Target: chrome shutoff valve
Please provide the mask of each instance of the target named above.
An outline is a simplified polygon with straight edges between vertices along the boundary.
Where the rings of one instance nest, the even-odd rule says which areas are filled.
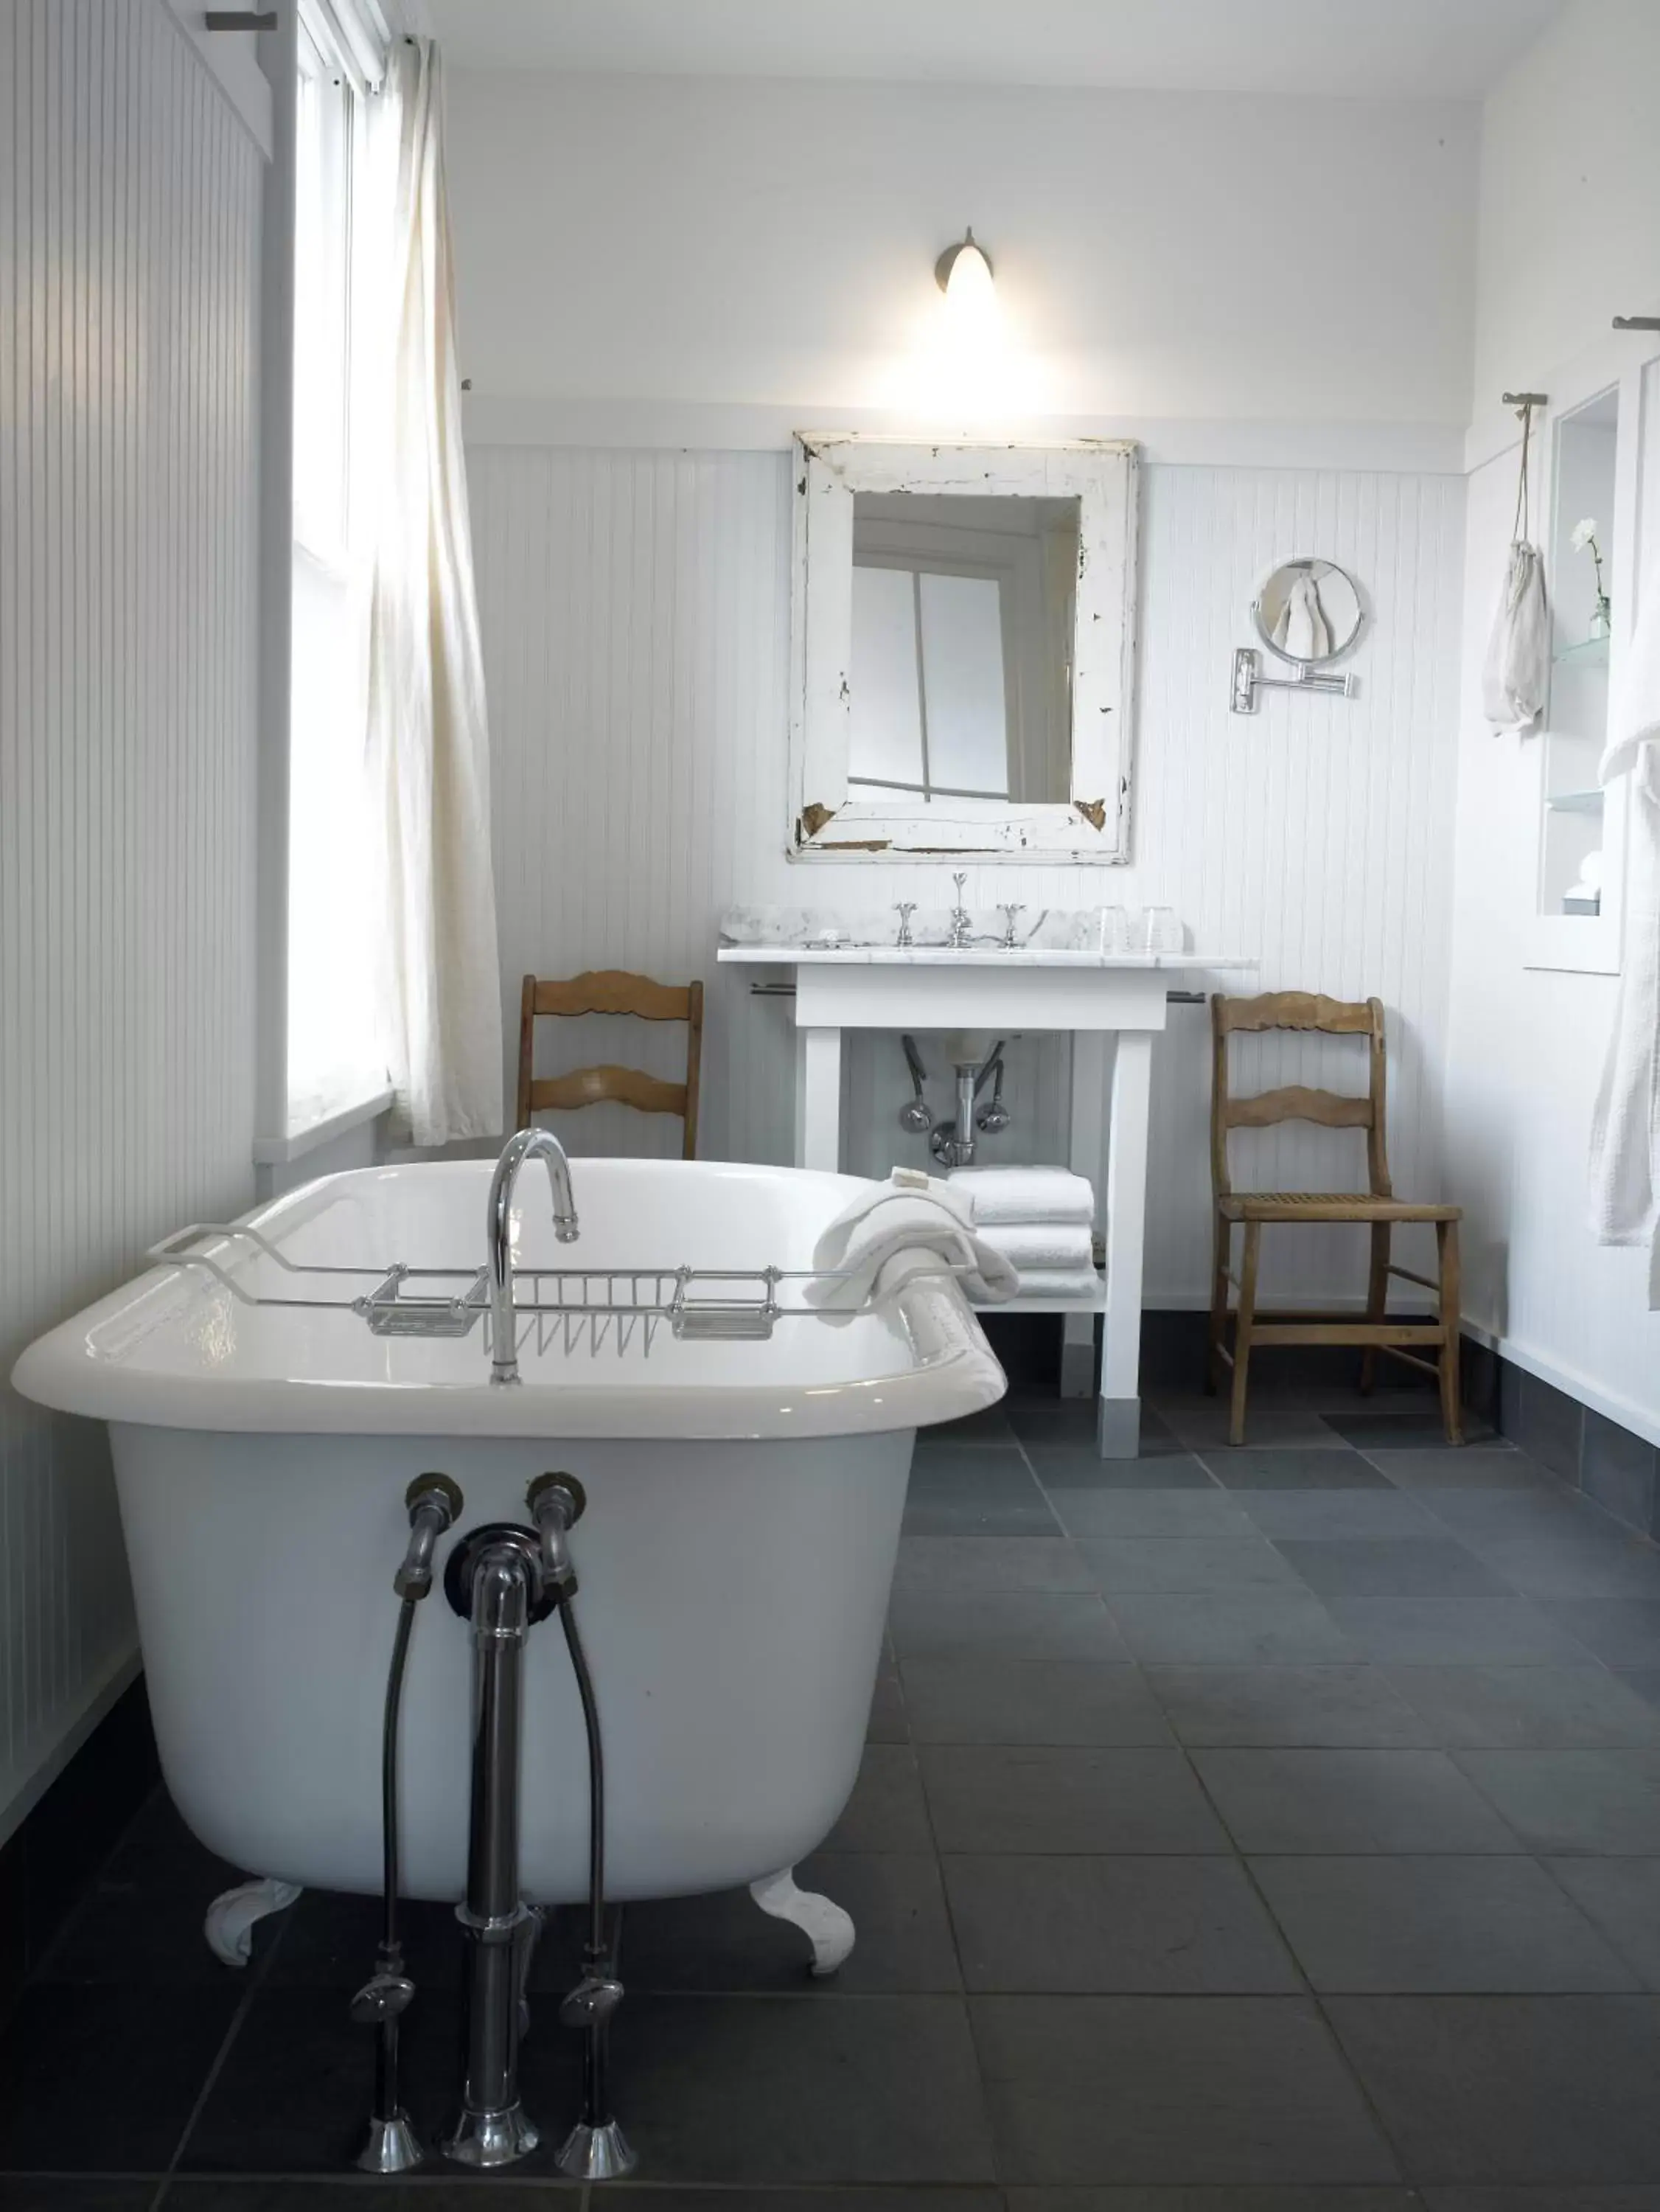
[[[575,1476],[563,1472],[549,1472],[533,1480],[527,1490],[525,1504],[540,1536],[545,1592],[555,1606],[575,1592],[579,1584],[568,1544],[569,1531],[586,1508],[585,1492]]]
[[[433,1553],[438,1539],[455,1523],[463,1510],[463,1500],[460,1488],[445,1474],[434,1472],[420,1475],[412,1482],[406,1495],[411,1534],[405,1556],[394,1577],[394,1590],[400,1598],[419,1600],[427,1595],[432,1585]]]

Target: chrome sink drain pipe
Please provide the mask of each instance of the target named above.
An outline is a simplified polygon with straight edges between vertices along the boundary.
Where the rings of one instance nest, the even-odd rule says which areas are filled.
[[[509,1524],[492,1524],[474,1531],[452,1552],[445,1586],[452,1607],[471,1621],[474,1644],[474,1705],[468,1877],[465,1902],[456,1909],[468,1948],[466,2069],[461,2115],[443,2148],[447,2158],[470,2167],[493,2168],[516,2162],[535,2147],[540,2137],[520,2104],[518,2084],[522,1991],[526,1954],[539,1926],[539,1915],[521,1899],[519,1885],[520,1772],[524,1660],[529,1627],[552,1608],[535,1532]]]

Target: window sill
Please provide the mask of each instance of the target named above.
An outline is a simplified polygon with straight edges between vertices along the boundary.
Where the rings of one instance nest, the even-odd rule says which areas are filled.
[[[290,1163],[329,1143],[336,1137],[379,1117],[392,1105],[394,1095],[391,1086],[383,1085],[373,1091],[337,1107],[324,1116],[273,1137],[255,1137],[251,1154],[255,1165],[279,1165]]]

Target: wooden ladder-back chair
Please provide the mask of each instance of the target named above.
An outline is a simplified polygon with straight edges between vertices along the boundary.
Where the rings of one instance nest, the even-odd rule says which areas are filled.
[[[667,1113],[683,1118],[682,1158],[696,1158],[703,1005],[702,982],[676,988],[621,970],[587,971],[566,981],[525,975],[523,981],[516,1127],[525,1127],[537,1112],[573,1109],[613,1100],[646,1113]],[[558,1076],[537,1079],[533,1073],[535,1023],[540,1017],[569,1018],[594,1013],[630,1015],[648,1020],[684,1022],[688,1030],[686,1073],[684,1083],[671,1083],[638,1070],[609,1064],[580,1068]]]
[[[1215,1200],[1215,1256],[1209,1340],[1209,1389],[1220,1388],[1225,1370],[1232,1372],[1230,1443],[1243,1443],[1251,1351],[1264,1345],[1351,1345],[1363,1348],[1361,1388],[1371,1390],[1379,1352],[1439,1376],[1441,1411],[1449,1443],[1463,1443],[1459,1388],[1459,1206],[1406,1202],[1393,1196],[1387,1159],[1384,1017],[1381,1001],[1341,1002],[1322,995],[1284,991],[1251,998],[1213,997],[1212,1177]],[[1372,1238],[1368,1292],[1364,1318],[1301,1311],[1258,1312],[1257,1290],[1261,1230],[1268,1224],[1368,1224]],[[1293,1120],[1366,1132],[1369,1188],[1363,1194],[1234,1191],[1229,1176],[1228,1136],[1234,1128],[1267,1128]],[[1240,1098],[1229,1089],[1229,1037],[1236,1032],[1273,1030],[1354,1035],[1368,1041],[1368,1092],[1357,1097],[1293,1085]],[[1437,1233],[1439,1280],[1394,1264],[1390,1253],[1391,1230],[1400,1223],[1432,1223]],[[1437,1318],[1433,1322],[1390,1319],[1385,1308],[1391,1276],[1417,1284],[1436,1294]],[[1231,1272],[1234,1224],[1244,1229],[1239,1273]],[[1239,1290],[1238,1307],[1229,1308],[1229,1285]]]

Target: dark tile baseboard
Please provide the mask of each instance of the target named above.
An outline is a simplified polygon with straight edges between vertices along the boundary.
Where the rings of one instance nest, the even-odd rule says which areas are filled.
[[[1486,1414],[1506,1437],[1624,1526],[1642,1534],[1660,1538],[1660,1452],[1649,1443],[1566,1394],[1504,1358],[1490,1347],[1465,1338],[1463,1364],[1465,1394],[1473,1408]]]
[[[43,1957],[73,1908],[160,1778],[160,1767],[142,1679],[122,1695],[0,1850],[0,2013],[9,2010],[25,1978]]]

